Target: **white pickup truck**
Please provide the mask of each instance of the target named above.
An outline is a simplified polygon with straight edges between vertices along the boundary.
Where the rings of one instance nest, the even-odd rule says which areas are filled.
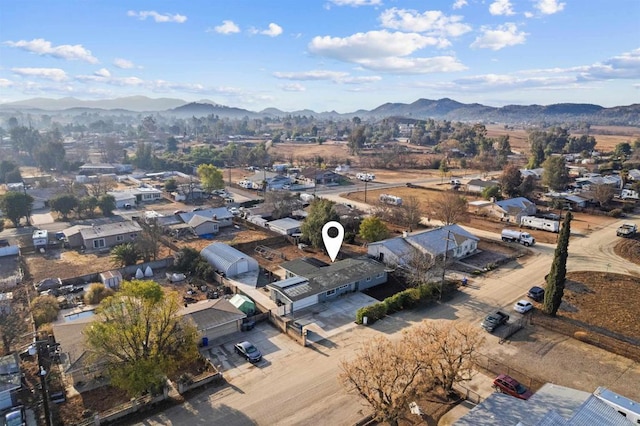
[[[622,225],[617,229],[617,236],[620,237],[633,237],[637,232],[637,225],[629,223],[626,223]]]

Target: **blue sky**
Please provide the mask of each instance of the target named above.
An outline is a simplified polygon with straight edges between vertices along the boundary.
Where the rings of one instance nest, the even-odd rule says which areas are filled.
[[[412,102],[420,98],[436,99],[447,97],[466,103],[476,102],[491,105],[573,102],[594,103],[609,107],[640,102],[640,0],[333,0],[133,1],[3,0],[0,12],[0,102],[38,97],[96,99],[135,95],[178,98],[190,101],[207,99],[216,103],[258,111],[268,107],[346,112],[374,108],[386,102]]]

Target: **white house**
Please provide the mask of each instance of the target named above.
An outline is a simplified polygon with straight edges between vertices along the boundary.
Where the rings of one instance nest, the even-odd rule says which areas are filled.
[[[537,210],[537,206],[531,201],[523,197],[517,197],[509,199],[497,201],[495,205],[494,213],[496,213],[498,218],[505,221],[519,224],[522,216],[531,216],[536,214]]]
[[[195,235],[200,236],[214,234],[218,233],[219,230],[218,221],[213,219],[198,215],[194,215],[188,223]]]
[[[368,244],[368,254],[386,264],[407,266],[414,254],[420,253],[432,259],[443,258],[445,253],[448,259],[461,259],[476,252],[479,238],[468,232],[459,226],[454,224],[430,230],[413,233]]]
[[[260,269],[257,261],[251,257],[232,247],[223,243],[215,242],[202,249],[200,253],[215,269],[223,274],[227,277],[234,277],[244,273],[255,271],[256,272]]]
[[[292,235],[300,232],[300,228],[303,223],[299,221],[291,218],[284,218],[265,223],[267,227],[272,230],[283,235]]]

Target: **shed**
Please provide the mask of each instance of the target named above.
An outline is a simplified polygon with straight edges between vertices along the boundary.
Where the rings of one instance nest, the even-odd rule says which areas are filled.
[[[256,307],[254,302],[248,297],[244,295],[240,294],[236,294],[228,301],[239,310],[243,312],[248,316],[254,315],[256,311]]]
[[[18,354],[14,353],[1,357],[0,358],[0,410],[4,410],[14,406],[17,401],[15,393],[21,388],[22,382],[22,373],[19,366]]]
[[[280,234],[285,235],[292,235],[300,232],[300,228],[302,224],[300,221],[290,218],[285,218],[276,220],[267,222],[267,227],[272,230]]]
[[[238,309],[226,299],[211,299],[191,304],[189,304],[178,312],[178,316],[188,317],[193,321],[201,338],[205,338],[209,341],[240,331],[242,321],[247,315]]]
[[[198,215],[194,215],[189,221],[188,224],[196,236],[200,236],[213,234],[218,233],[219,229],[218,221],[213,219]]]
[[[100,274],[100,279],[103,284],[108,288],[117,289],[119,288],[123,278],[121,273],[118,271],[107,271]]]
[[[259,270],[259,266],[257,261],[251,257],[232,247],[223,243],[216,242],[209,245],[201,250],[201,255],[216,269],[228,277],[233,277],[248,272]]]

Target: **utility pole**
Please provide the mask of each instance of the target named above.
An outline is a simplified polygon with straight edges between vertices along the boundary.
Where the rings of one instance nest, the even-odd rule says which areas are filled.
[[[448,249],[450,238],[450,234],[451,232],[448,228],[447,232],[447,236],[445,239],[446,243],[445,244],[445,250],[443,259],[442,274],[441,284],[440,285],[439,300],[441,300],[444,284],[445,281],[446,267]]]

